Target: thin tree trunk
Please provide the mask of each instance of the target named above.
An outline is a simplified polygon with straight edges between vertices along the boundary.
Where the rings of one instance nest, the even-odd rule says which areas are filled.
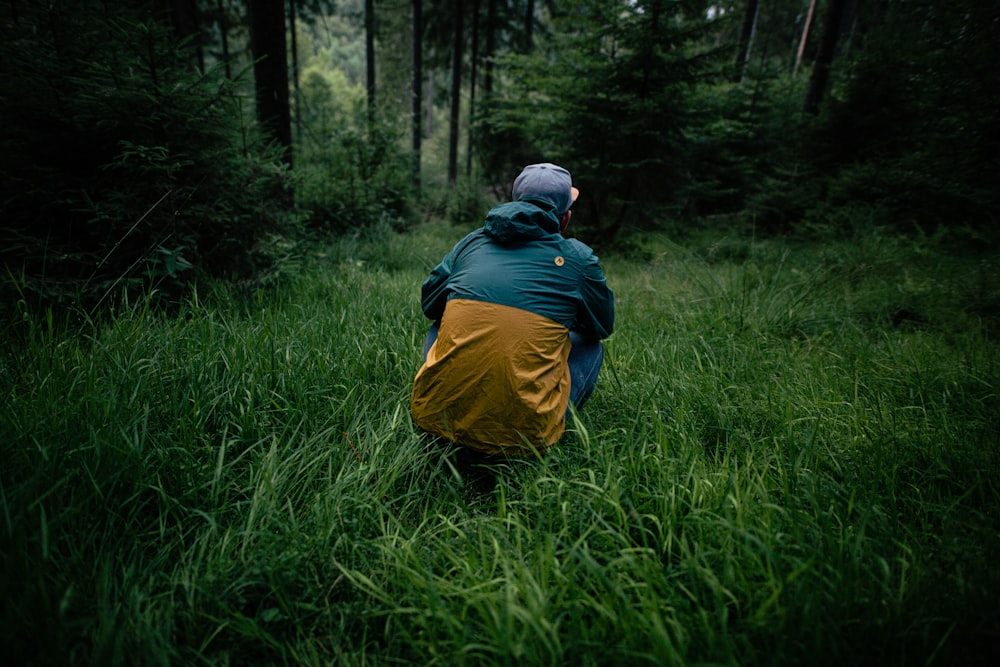
[[[524,53],[530,53],[533,46],[533,37],[534,21],[535,5],[534,0],[527,0],[527,5],[524,18]]]
[[[757,21],[759,10],[759,0],[747,0],[739,38],[739,46],[735,60],[735,64],[734,81],[742,81],[746,65],[750,58],[750,54],[753,40],[756,30]]]
[[[374,9],[374,0],[365,0],[366,65],[367,86],[366,84],[369,122],[373,123],[375,118],[376,73],[375,66],[375,42]]]
[[[793,70],[793,77],[796,75],[801,63],[814,16],[817,0],[811,0],[797,52],[795,64]]]
[[[497,0],[488,0],[486,34],[485,72],[483,86],[484,93],[487,98],[493,93],[493,74],[494,66],[493,59],[495,55],[496,45],[496,20]]]
[[[301,142],[302,129],[301,116],[301,94],[299,76],[299,70],[297,50],[297,12],[296,10],[297,0],[288,0],[289,28],[291,43],[292,77],[294,93],[294,110],[296,134],[296,138]]]
[[[845,6],[845,0],[828,0],[828,4],[825,12],[823,30],[817,55],[811,74],[804,107],[805,111],[814,115],[818,114],[820,105],[828,86],[830,71],[836,50]]]
[[[421,120],[422,106],[423,69],[422,49],[423,37],[422,12],[422,0],[412,0],[413,59],[412,86],[412,121],[413,181],[418,194],[421,187],[421,164],[422,124]]]
[[[479,20],[480,0],[473,0],[471,25],[472,23],[471,63],[469,91],[470,91],[470,99],[468,117],[467,147],[466,162],[466,175],[470,177],[472,172],[475,119],[475,106],[477,86],[477,69],[479,53]]]
[[[426,124],[425,135],[430,137],[434,135],[436,128],[434,114],[434,92],[435,88],[434,79],[434,70],[429,68],[426,74],[424,102],[426,107],[425,109],[424,118]]]
[[[264,130],[284,148],[284,158],[287,164],[292,165],[291,133],[285,26],[285,16],[283,0],[248,0],[247,7],[249,17],[251,49],[254,61],[254,71],[258,117]]]
[[[455,0],[455,28],[453,50],[450,123],[449,146],[448,177],[449,183],[454,184],[457,179],[457,158],[459,138],[460,108],[464,23],[464,0]]]
[[[219,28],[221,38],[222,58],[224,65],[224,69],[226,78],[231,80],[232,78],[228,40],[228,28],[226,20],[226,15],[223,0],[217,0],[217,5]]]

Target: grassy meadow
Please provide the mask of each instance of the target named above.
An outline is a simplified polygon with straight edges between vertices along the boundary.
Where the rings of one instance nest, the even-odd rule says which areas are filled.
[[[308,259],[277,286],[257,289],[204,286],[177,312],[159,313],[142,303],[125,304],[101,323],[22,312],[6,324],[0,364],[0,542],[3,646],[11,664],[188,665],[859,665],[979,664],[1000,658],[1000,359],[1000,262],[993,252],[939,240],[863,232],[839,240],[759,240],[709,231],[680,241],[655,236],[601,260],[617,298],[618,323],[595,396],[545,460],[498,465],[492,491],[475,486],[408,418],[408,397],[426,325],[419,309],[419,284],[464,230],[440,225],[343,241]]]

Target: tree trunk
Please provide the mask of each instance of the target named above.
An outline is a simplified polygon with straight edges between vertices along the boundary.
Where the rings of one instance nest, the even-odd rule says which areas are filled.
[[[222,57],[226,78],[231,80],[232,78],[228,40],[228,25],[227,25],[225,8],[222,0],[217,0],[218,23],[221,39]]]
[[[524,52],[529,54],[532,50],[533,44],[534,21],[535,5],[534,0],[527,0],[527,4],[524,19]]]
[[[367,101],[369,122],[374,122],[375,116],[376,77],[375,62],[375,49],[374,0],[365,0],[365,11],[366,57]]]
[[[434,135],[436,130],[434,111],[435,73],[433,68],[428,68],[426,72],[426,79],[424,83],[425,89],[424,99],[425,109],[424,117],[425,127],[425,135],[430,137]]]
[[[413,59],[412,84],[412,139],[413,163],[412,168],[414,185],[419,194],[421,183],[421,159],[422,129],[421,115],[422,107],[423,67],[422,53],[423,49],[422,0],[412,0]]]
[[[448,182],[454,184],[457,179],[457,158],[459,137],[460,109],[464,24],[464,0],[455,0],[455,28],[453,50],[450,122],[448,175]]]
[[[746,4],[738,42],[739,46],[735,59],[735,64],[734,81],[738,82],[742,81],[746,64],[749,60],[751,48],[756,29],[757,20],[759,9],[759,0],[746,0]]]
[[[301,141],[302,130],[301,115],[301,94],[299,76],[299,70],[297,48],[297,11],[296,6],[298,0],[288,0],[288,11],[289,31],[291,42],[292,78],[294,94],[294,114],[295,120],[296,138]]]
[[[496,29],[497,0],[488,0],[487,17],[486,21],[485,70],[483,86],[484,93],[487,98],[490,96],[493,90],[493,72],[494,66],[493,59],[495,55],[496,47]]]
[[[796,75],[801,63],[815,13],[815,9],[817,4],[817,0],[811,0],[807,15],[800,40],[797,52],[796,59],[793,70],[793,77]]]
[[[475,105],[477,86],[477,68],[479,53],[479,18],[480,0],[473,0],[471,24],[472,28],[470,66],[470,80],[469,89],[470,99],[468,117],[467,147],[466,162],[466,175],[471,177],[472,169],[475,116]]]
[[[289,99],[289,84],[285,32],[285,17],[283,0],[247,0],[250,29],[250,41],[253,58],[258,118],[266,133],[284,148],[284,159],[287,164],[292,165],[291,129]]]
[[[829,80],[829,74],[835,54],[843,16],[846,0],[828,0],[820,43],[808,86],[804,108],[806,112],[817,115],[819,111],[820,104],[828,86]]]

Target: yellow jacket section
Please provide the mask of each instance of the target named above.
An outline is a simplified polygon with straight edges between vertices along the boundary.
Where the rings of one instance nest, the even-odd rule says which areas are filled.
[[[564,431],[570,388],[568,357],[571,346],[567,328],[548,318],[513,307],[465,299],[452,299],[447,303],[438,335],[414,381],[411,399],[411,414],[416,424],[424,430],[487,454],[526,456],[540,453],[559,440]]]

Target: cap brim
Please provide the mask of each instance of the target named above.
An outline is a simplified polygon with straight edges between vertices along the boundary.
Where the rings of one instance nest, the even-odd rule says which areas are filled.
[[[571,187],[571,201],[574,202],[576,201],[580,193],[580,191],[575,187]]]

